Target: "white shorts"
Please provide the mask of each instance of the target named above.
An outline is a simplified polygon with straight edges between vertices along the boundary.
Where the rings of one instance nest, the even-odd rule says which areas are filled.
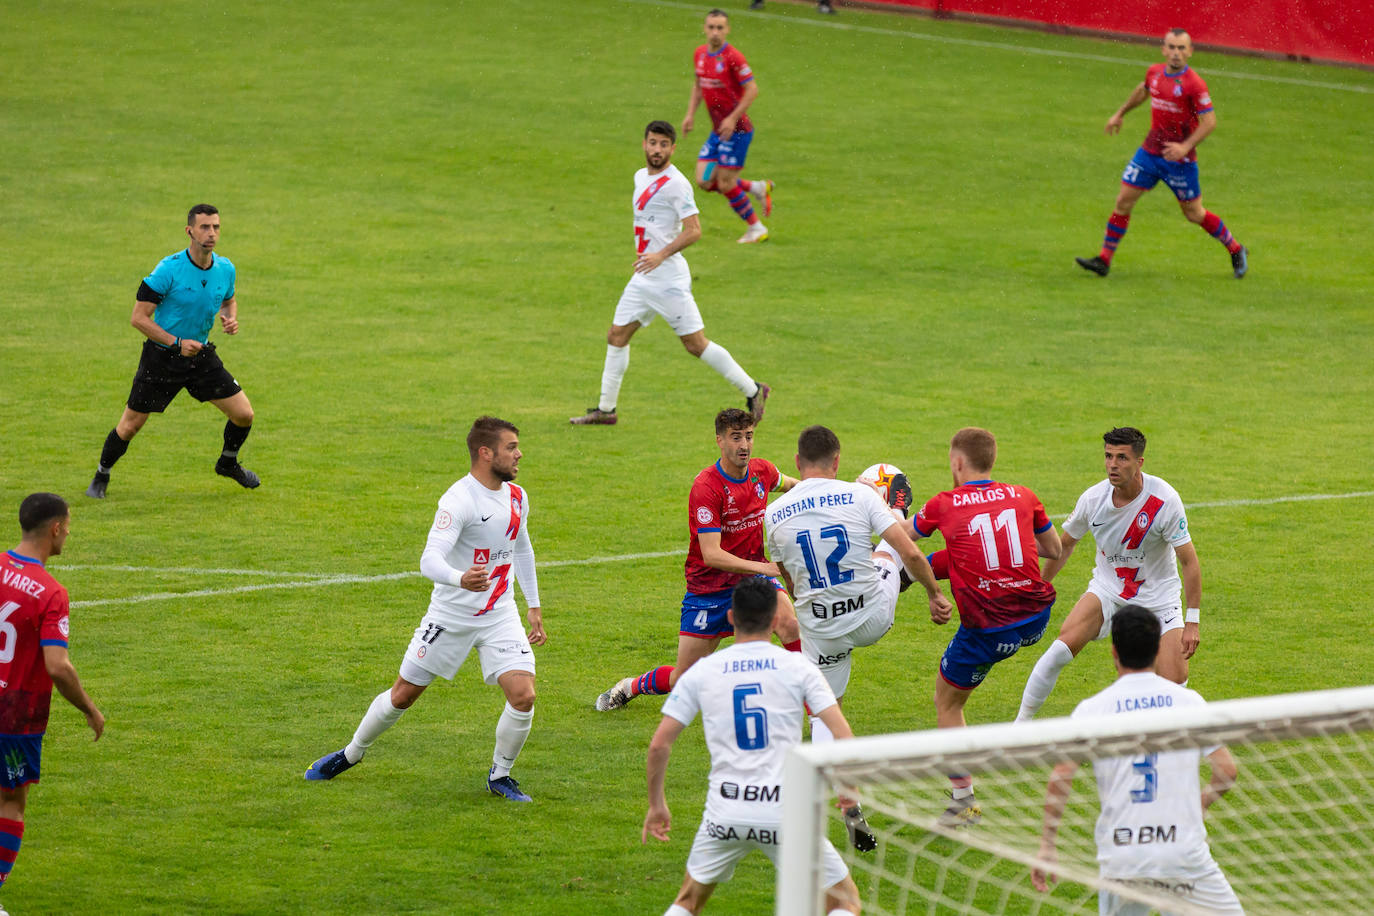
[[[1101,603],[1103,615],[1103,625],[1095,639],[1100,640],[1110,637],[1112,618],[1116,611],[1132,602],[1124,600],[1117,595],[1110,592],[1095,581],[1090,581],[1087,591],[1097,597]],[[1180,628],[1185,624],[1182,606],[1176,603],[1171,605],[1147,609],[1157,616],[1161,624],[1161,633]]]
[[[477,648],[485,684],[494,685],[502,674],[514,670],[535,674],[535,659],[518,614],[511,614],[499,622],[477,626],[455,627],[449,622],[440,622],[427,613],[417,628],[403,658],[399,673],[402,678],[418,686],[427,686],[437,676],[452,680],[473,648]]]
[[[895,562],[884,557],[873,559],[879,574],[878,593],[874,601],[867,604],[863,610],[855,613],[862,616],[863,622],[852,630],[836,636],[819,636],[808,632],[807,618],[811,611],[804,605],[797,610],[803,654],[816,664],[837,698],[843,696],[849,682],[853,649],[874,644],[891,629],[895,620],[895,609],[900,587],[900,576]]]
[[[733,875],[736,864],[750,852],[756,849],[764,853],[777,868],[780,845],[781,823],[777,822],[754,823],[730,821],[715,821],[706,813],[695,836],[686,866],[687,873],[698,883],[714,885],[729,880]],[[826,889],[832,887],[845,879],[850,872],[844,862],[829,840],[824,840],[823,859],[823,875]]]
[[[692,294],[690,270],[684,260],[680,266],[666,262],[648,274],[634,274],[628,282],[616,307],[613,319],[613,325],[622,326],[637,322],[642,326],[648,326],[660,314],[678,337],[704,330],[704,323]]]
[[[1223,873],[1219,868],[1201,878],[1153,879],[1149,878],[1119,879],[1122,883],[1137,885],[1143,889],[1169,896],[1175,896],[1194,907],[1201,907],[1209,912],[1237,916],[1243,916],[1243,908]],[[1147,916],[1156,910],[1153,906],[1127,899],[1103,890],[1099,895],[1099,916]],[[1165,909],[1162,916],[1171,916],[1173,911]]]

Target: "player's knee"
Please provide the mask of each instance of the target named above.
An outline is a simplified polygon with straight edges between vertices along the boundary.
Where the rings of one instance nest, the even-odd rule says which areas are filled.
[[[710,342],[703,337],[697,336],[681,338],[684,348],[694,357],[700,358]]]
[[[248,427],[252,425],[255,415],[251,405],[246,404],[239,410],[235,411],[231,419],[236,426],[243,427]]]
[[[536,694],[533,682],[512,688],[507,691],[507,702],[515,709],[521,712],[530,712],[535,704]]]
[[[606,338],[609,345],[617,347],[623,347],[629,344],[631,333],[628,328],[613,325],[609,330]]]

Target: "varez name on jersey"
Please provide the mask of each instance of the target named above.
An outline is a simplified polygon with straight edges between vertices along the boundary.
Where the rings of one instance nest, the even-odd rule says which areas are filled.
[[[1147,71],[1145,82],[1149,93],[1152,117],[1151,127],[1142,146],[1147,153],[1158,156],[1164,156],[1163,143],[1184,141],[1198,127],[1198,115],[1212,111],[1213,105],[1205,81],[1189,67],[1178,73],[1169,73],[1165,63],[1152,65]],[[1195,148],[1181,161],[1190,162],[1197,160]]]
[[[700,711],[712,764],[706,806],[706,817],[727,823],[780,821],[782,769],[788,750],[800,742],[804,702],[814,713],[830,708],[837,701],[818,669],[798,653],[790,653],[766,641],[750,641],[729,646],[691,667],[679,680],[662,707],[662,713],[688,726]]]
[[[745,476],[735,479],[726,474],[718,461],[700,472],[693,482],[688,499],[689,548],[684,570],[688,593],[707,594],[731,588],[745,576],[708,567],[703,561],[698,536],[699,532],[720,532],[722,550],[742,559],[765,562],[763,520],[767,505],[767,495],[778,486],[782,476],[774,464],[764,459],[750,458]]]
[[[517,614],[511,577],[518,576],[527,604],[538,607],[539,599],[533,588],[534,555],[526,524],[530,510],[527,496],[520,486],[506,482],[497,490],[489,490],[469,474],[455,483],[441,498],[421,562],[423,571],[435,579],[433,559],[440,559],[448,567],[449,582],[435,581],[429,610],[432,614],[448,616],[454,623],[470,625],[495,621],[504,615]],[[486,591],[476,592],[461,588],[458,583],[462,572],[475,565],[485,566],[491,583]]]
[[[719,51],[712,53],[708,45],[699,46],[694,53],[695,75],[714,127],[719,127],[720,122],[732,112],[742,98],[744,85],[753,80],[752,71],[742,53],[727,43]],[[752,132],[753,126],[746,112],[735,126],[735,130],[741,132]]]
[[[937,529],[944,534],[949,562],[949,578],[962,625],[972,629],[989,629],[1013,624],[1043,611],[1055,598],[1055,589],[1041,578],[1035,536],[1053,526],[1037,496],[1027,488],[981,479],[933,496],[918,513],[914,523],[918,534],[929,537]]]
[[[691,182],[674,166],[669,164],[660,172],[651,175],[647,168],[641,168],[634,174],[634,194],[632,200],[636,253],[655,252],[667,246],[680,234],[682,220],[699,212],[694,200]],[[678,252],[670,256],[659,269],[670,264],[686,265],[686,259]]]
[[[1093,581],[1121,601],[1128,601],[1154,610],[1178,605],[1181,582],[1179,578],[1175,548],[1191,542],[1185,510],[1177,492],[1163,479],[1142,473],[1143,485],[1140,494],[1125,507],[1113,506],[1111,481],[1103,480],[1083,493],[1069,517],[1063,522],[1063,530],[1073,538],[1080,539],[1089,532],[1093,534],[1097,550]]]
[[[212,253],[213,262],[209,268],[202,269],[192,261],[188,252],[183,250],[163,259],[142,283],[153,293],[156,304],[153,321],[174,336],[206,342],[217,313],[225,301],[235,296],[235,266],[226,258]]]

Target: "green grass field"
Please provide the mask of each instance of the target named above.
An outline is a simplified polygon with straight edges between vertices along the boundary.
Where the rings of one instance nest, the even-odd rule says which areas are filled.
[[[715,456],[710,417],[740,399],[657,323],[636,337],[616,428],[572,429],[565,420],[596,400],[608,321],[633,259],[627,201],[645,122],[683,117],[703,4],[625,0],[194,5],[65,1],[12,8],[0,44],[6,82],[0,128],[0,508],[40,488],[73,500],[73,535],[52,568],[73,595],[73,659],[110,722],[96,745],[73,709],[57,703],[19,864],[0,899],[12,913],[659,913],[673,899],[700,810],[707,766],[699,727],[679,741],[668,777],[677,828],[670,846],[640,847],[644,755],[659,702],[597,715],[591,700],[615,679],[673,658],[688,483]],[[1374,679],[1368,553],[1374,445],[1373,73],[1198,54],[1221,120],[1201,154],[1204,200],[1251,250],[1251,276],[1237,283],[1222,247],[1183,220],[1163,190],[1143,199],[1108,280],[1084,274],[1071,259],[1097,251],[1121,169],[1147,128],[1142,110],[1113,138],[1101,126],[1157,56],[1154,48],[850,10],[822,22],[808,4],[772,3],[759,15],[736,4],[733,38],[758,73],[757,132],[746,173],[779,183],[769,243],[741,249],[739,222],[719,196],[698,195],[705,237],[688,252],[709,334],[775,390],[755,451],[788,467],[799,428],[822,421],[842,437],[845,475],[882,459],[902,466],[921,499],[948,485],[945,446],[955,428],[976,423],[999,434],[998,476],[1033,487],[1057,519],[1101,473],[1101,432],[1128,423],[1150,434],[1147,466],[1183,494],[1204,568],[1205,620],[1192,685],[1212,699],[1365,683]],[[491,411],[519,423],[549,642],[538,654],[540,702],[517,774],[537,804],[515,807],[484,795],[499,697],[471,667],[429,693],[348,775],[325,785],[300,779],[311,760],[344,744],[373,696],[389,682],[429,593],[417,563],[436,499],[467,467],[462,437],[474,416]],[[100,504],[81,496],[128,390],[141,338],[127,323],[139,279],[184,243],[180,219],[199,200],[222,209],[222,252],[237,264],[241,335],[213,337],[258,413],[242,458],[265,482],[251,493],[212,475],[223,417],[184,395],[135,440]],[[893,633],[859,656],[845,710],[860,734],[931,727],[934,665],[948,637],[908,595]],[[968,705],[971,722],[1009,720],[1038,648],[1000,667]],[[771,912],[773,871],[755,856],[717,896],[712,913]],[[1112,676],[1106,649],[1095,646],[1065,673],[1044,714],[1062,714]],[[1090,559],[1080,550],[1058,583],[1069,598],[1086,584]],[[700,126],[677,150],[685,172],[706,132]]]

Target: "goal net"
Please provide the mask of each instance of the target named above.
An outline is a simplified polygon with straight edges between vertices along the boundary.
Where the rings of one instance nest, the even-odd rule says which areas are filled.
[[[784,783],[783,843],[776,912],[788,916],[824,915],[819,841],[828,834],[849,866],[867,916],[970,913],[1020,914],[1097,913],[1099,889],[1170,913],[1197,913],[1171,895],[1098,877],[1094,829],[1099,807],[1091,760],[1227,745],[1240,771],[1233,788],[1207,810],[1205,818],[1211,852],[1248,914],[1369,913],[1374,873],[1374,686],[1216,702],[1197,709],[1150,711],[1127,717],[1060,719],[868,737],[796,748],[789,756]],[[1048,780],[1056,763],[1080,763],[1058,831],[1056,883],[1048,894],[1033,889],[1029,874],[1038,859]],[[880,844],[874,852],[858,853],[849,846],[833,798],[837,785],[859,798]],[[971,773],[983,815],[977,825],[949,829],[938,822],[948,803],[949,774]],[[1207,786],[1206,756],[1200,781]]]

